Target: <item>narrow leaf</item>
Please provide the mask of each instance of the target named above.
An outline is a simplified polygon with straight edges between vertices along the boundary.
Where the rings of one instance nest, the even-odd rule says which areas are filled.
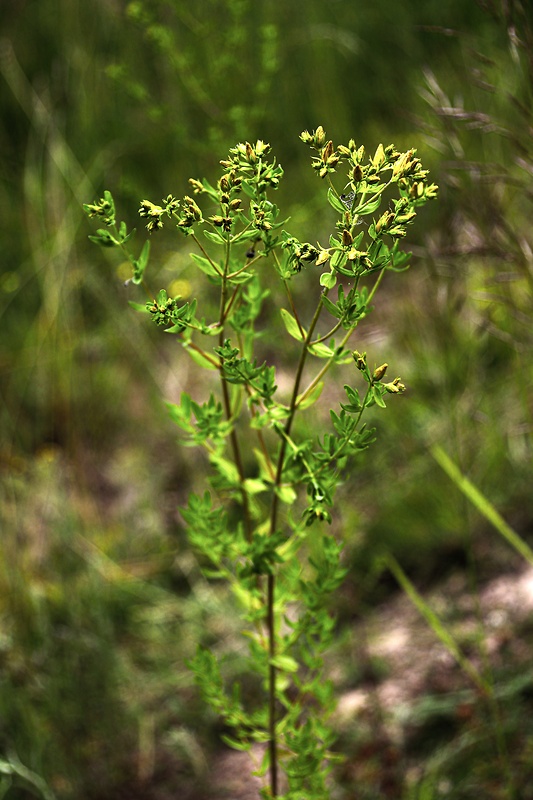
[[[529,546],[507,523],[492,504],[471,482],[458,468],[441,447],[435,445],[430,450],[431,454],[446,473],[464,495],[493,526],[508,543],[533,566],[533,552]]]
[[[303,341],[305,336],[305,332],[300,329],[296,320],[287,310],[282,308],[280,311],[282,318],[284,324],[288,333],[294,338],[299,341]]]
[[[434,611],[418,592],[393,556],[389,552],[384,559],[386,564],[410,600],[427,622],[436,635],[465,672],[484,693],[490,696],[492,690],[490,686],[478,671],[474,665],[461,651],[455,639]]]
[[[296,406],[301,410],[311,407],[319,398],[321,394],[324,387],[324,382],[320,381],[302,400],[303,395],[300,395],[296,402]]]
[[[297,672],[299,667],[298,662],[293,658],[285,654],[277,654],[274,658],[270,659],[270,663],[274,666],[281,670],[285,672]]]
[[[205,274],[213,276],[221,274],[219,270],[206,258],[198,254],[194,253],[189,253],[190,257]]]

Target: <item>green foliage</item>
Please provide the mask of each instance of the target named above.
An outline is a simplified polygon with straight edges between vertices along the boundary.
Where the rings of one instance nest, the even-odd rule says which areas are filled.
[[[385,407],[384,396],[399,394],[405,389],[399,378],[384,382],[388,364],[370,368],[366,354],[346,347],[359,322],[371,312],[371,303],[384,273],[405,268],[410,256],[398,246],[416,217],[416,209],[438,193],[414,151],[399,152],[393,145],[379,146],[371,157],[352,140],[335,148],[321,127],[300,137],[313,150],[312,167],[328,185],[327,200],[338,218],[327,244],[302,242],[287,231],[269,194],[278,187],[283,171],[270,154],[270,145],[262,141],[241,143],[231,149],[215,188],[205,180],[189,179],[197,199],[167,197],[160,206],[143,199],[139,212],[151,234],[170,222],[198,248],[190,259],[218,294],[218,314],[209,321],[196,315],[202,307],[202,294],[190,302],[161,290],[154,296],[146,284],[147,244],[136,259],[127,246],[130,236],[124,223],[117,224],[111,193],[84,209],[107,226],[90,238],[104,247],[119,247],[131,264],[134,282],[141,284],[151,298],[145,306],[155,323],[177,337],[196,363],[218,371],[219,385],[202,404],[183,392],[180,404],[168,406],[186,444],[205,448],[211,464],[210,484],[215,494],[192,495],[182,513],[192,545],[201,553],[207,576],[227,580],[238,600],[249,646],[248,669],[261,683],[254,702],[245,706],[239,684],[228,690],[214,653],[200,647],[190,665],[205,698],[232,732],[224,739],[235,748],[249,749],[254,741],[268,745],[261,771],[270,773],[263,797],[325,798],[334,737],[327,721],[335,705],[331,684],[325,679],[323,657],[331,644],[335,625],[328,602],[346,575],[341,563],[342,544],[330,535],[315,536],[314,525],[331,521],[336,488],[355,457],[375,439],[362,417],[371,406]],[[284,397],[278,389],[275,366],[259,356],[264,338],[259,316],[277,275],[290,307],[280,309],[284,328],[297,352],[291,390]],[[313,438],[297,425],[301,414],[319,401],[325,380],[341,364],[362,376],[364,393],[347,383],[344,387],[347,401],[330,410],[330,430],[315,425]],[[316,308],[306,321],[292,294],[292,281],[318,268],[328,270],[308,279],[316,298]],[[344,166],[344,185],[337,188],[331,178]],[[216,206],[216,214],[201,209],[202,196]],[[283,795],[278,770],[283,769],[288,789]],[[328,296],[338,285],[336,302]],[[270,334],[278,340],[279,324]]]

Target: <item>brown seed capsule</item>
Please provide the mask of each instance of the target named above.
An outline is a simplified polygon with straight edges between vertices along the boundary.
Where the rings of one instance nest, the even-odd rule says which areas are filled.
[[[257,159],[256,155],[250,143],[246,141],[245,149],[246,147],[246,155],[247,159],[250,163],[254,163]]]
[[[354,167],[353,172],[353,181],[357,183],[361,181],[363,177],[362,167],[358,164]]]
[[[323,149],[322,152],[322,161],[326,164],[328,160],[333,153],[333,144],[331,140],[329,140]]]

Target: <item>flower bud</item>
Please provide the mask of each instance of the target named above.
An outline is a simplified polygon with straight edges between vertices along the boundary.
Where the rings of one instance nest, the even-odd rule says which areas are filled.
[[[367,367],[366,356],[366,352],[361,354],[357,351],[353,351],[352,356],[353,357],[357,367],[361,371],[365,371]]]
[[[271,145],[261,140],[257,140],[255,147],[255,151],[258,156],[261,157],[269,152]]]
[[[372,162],[373,166],[379,169],[385,161],[385,154],[384,149],[382,144],[380,143],[377,148],[374,157],[372,158]]]
[[[203,193],[205,190],[201,182],[195,179],[191,178],[188,181],[192,188],[194,193],[197,194]]]
[[[322,126],[320,126],[314,131],[314,136],[315,146],[319,148],[319,147],[323,147],[326,141],[326,135],[324,130]]]
[[[401,381],[398,376],[394,381],[390,383],[382,384],[386,391],[392,394],[397,393],[401,393],[405,391],[405,385]]]
[[[375,226],[376,234],[383,230],[387,230],[390,224],[394,219],[394,215],[391,211],[387,211],[379,218]]]
[[[348,247],[352,245],[353,243],[353,238],[349,230],[345,229],[342,232],[342,243],[344,247]]]
[[[388,363],[385,363],[375,369],[373,373],[373,381],[378,382],[376,381],[381,381],[381,380],[384,376],[388,367]]]
[[[330,254],[328,250],[321,250],[316,260],[316,265],[319,266],[325,263],[329,260],[330,256]]]
[[[197,222],[202,219],[202,215],[201,210],[194,200],[190,196],[185,196],[184,201],[187,205],[187,212],[191,214]]]

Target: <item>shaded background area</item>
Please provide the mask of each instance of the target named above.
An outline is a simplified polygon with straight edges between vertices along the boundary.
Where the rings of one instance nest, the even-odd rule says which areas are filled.
[[[526,566],[458,492],[428,450],[440,444],[527,543],[533,543],[531,478],[532,138],[533,35],[529,11],[519,3],[439,1],[411,4],[254,0],[151,1],[3,0],[0,47],[0,197],[2,236],[0,267],[0,465],[2,481],[0,514],[0,790],[9,798],[153,798],[217,796],[205,786],[221,732],[199,701],[184,664],[200,639],[216,646],[221,656],[234,652],[236,631],[225,592],[205,582],[181,527],[176,508],[204,477],[192,453],[180,450],[162,402],[196,387],[178,347],[129,308],[136,287],[124,288],[124,266],[86,241],[91,230],[80,207],[111,188],[122,216],[139,229],[138,200],[186,193],[188,177],[215,177],[219,160],[237,140],[269,140],[287,174],[276,199],[302,241],[329,234],[324,190],[297,135],[322,123],[336,144],[353,137],[372,151],[379,142],[416,147],[442,191],[438,202],[423,211],[411,238],[414,259],[410,272],[386,280],[375,312],[355,343],[378,364],[386,358],[408,386],[408,394],[376,419],[379,441],[347,485],[334,531],[345,534],[350,577],[338,599],[339,641],[331,663],[340,696],[377,685],[403,664],[364,644],[374,613],[397,600],[397,586],[376,558],[382,544],[388,546],[421,590],[444,592],[439,601],[453,624],[465,592],[475,605],[487,582],[502,574],[518,575]],[[532,686],[527,645],[532,621],[510,617],[498,628],[503,644],[523,643],[491,666],[507,714],[499,717],[469,696],[451,667],[441,686],[421,679],[409,723],[392,729],[378,703],[342,722],[341,746],[348,757],[335,797],[369,797],[512,797],[495,752],[508,748],[518,791],[527,798]],[[150,283],[197,288],[182,241],[164,233],[154,241]],[[475,631],[460,632],[464,646],[483,662],[483,617],[474,615]],[[456,598],[446,582],[457,574],[466,582]],[[239,653],[229,661],[228,672],[239,675]],[[311,282],[300,289],[302,297],[317,290]]]

